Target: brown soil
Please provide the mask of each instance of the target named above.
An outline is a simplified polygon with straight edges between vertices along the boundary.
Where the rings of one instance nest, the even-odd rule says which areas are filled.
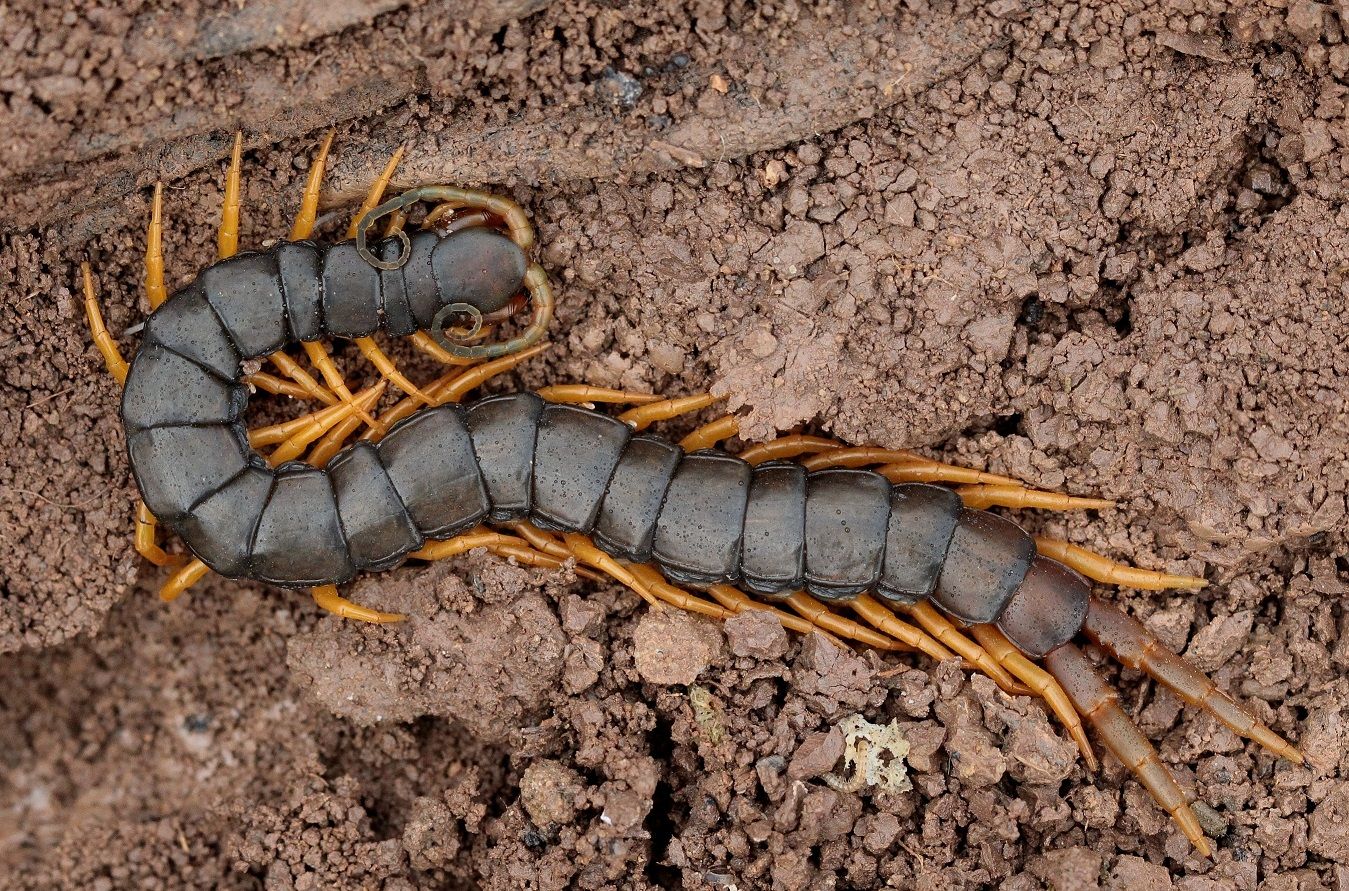
[[[1349,637],[1346,490],[1349,486],[1349,154],[1349,5],[1311,2],[1159,3],[799,3],[314,0],[82,3],[27,3],[0,10],[0,329],[4,329],[0,432],[0,886],[20,888],[928,888],[1312,889],[1349,887]],[[1277,763],[1129,671],[1115,673],[1129,710],[1209,811],[1219,854],[1201,861],[1116,761],[1090,777],[1045,712],[947,664],[881,675],[897,661],[792,636],[753,616],[721,626],[648,611],[619,589],[478,556],[362,579],[352,598],[412,616],[403,626],[372,628],[325,619],[296,594],[215,579],[166,607],[152,596],[161,575],[130,551],[131,487],[112,386],[89,343],[74,282],[80,257],[94,260],[110,326],[120,333],[145,314],[137,283],[148,184],[166,180],[170,277],[180,281],[211,260],[223,159],[236,126],[247,134],[245,244],[284,233],[313,147],[329,125],[338,133],[328,205],[345,211],[397,143],[410,144],[403,178],[484,184],[516,196],[534,216],[561,301],[552,350],[508,384],[578,381],[683,394],[712,387],[743,414],[749,439],[801,424],[851,441],[915,447],[1050,488],[1119,498],[1120,510],[1092,516],[1025,516],[1028,525],[1143,565],[1207,576],[1201,594],[1111,593],[1307,751],[1309,768]],[[829,728],[853,714],[903,727],[913,791],[846,793],[823,782],[842,746]]]

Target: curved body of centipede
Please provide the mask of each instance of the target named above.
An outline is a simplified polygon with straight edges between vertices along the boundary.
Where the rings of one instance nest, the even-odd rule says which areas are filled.
[[[708,396],[669,400],[586,387],[558,387],[458,403],[471,387],[533,353],[552,312],[546,275],[528,259],[534,235],[517,207],[502,199],[445,187],[423,187],[375,209],[393,165],[373,191],[354,240],[323,247],[303,239],[313,219],[321,157],[292,241],[236,257],[222,230],[222,259],[165,300],[158,252],[159,194],[147,256],[147,291],[155,307],[129,370],[102,324],[86,268],[86,296],[96,343],[125,386],[121,406],[133,472],[143,500],[137,547],[157,563],[174,561],[153,542],[155,521],[173,530],[197,559],[180,567],[168,587],[174,595],[208,568],[224,576],[313,589],[319,604],[344,616],[376,622],[401,618],[349,603],[333,588],[361,572],[391,569],[408,558],[438,559],[479,546],[544,567],[570,559],[618,579],[647,599],[722,618],[746,608],[769,609],[795,630],[819,630],[888,650],[917,649],[941,659],[958,655],[1011,691],[1044,697],[1094,765],[1081,720],[1085,718],[1205,854],[1209,846],[1181,790],[1075,642],[1083,636],[1277,754],[1300,761],[1298,752],[1122,612],[1093,597],[1083,574],[1157,588],[1203,582],[1125,568],[1060,542],[1041,542],[984,506],[1102,507],[1109,503],[1036,492],[1009,480],[876,448],[848,449],[815,437],[791,436],[732,454],[711,446],[736,432],[733,418],[712,423],[678,444],[640,432],[652,422],[712,404]],[[254,360],[269,358],[291,373],[293,386],[270,388],[322,398],[331,406],[295,422],[249,432],[242,422]],[[413,336],[431,330],[439,340],[443,362],[483,363],[420,388],[407,382],[369,338],[373,335]],[[317,342],[332,337],[355,339],[385,377],[410,395],[376,418],[370,412],[384,385],[353,396]],[[446,341],[440,330],[448,314],[499,320],[522,292],[534,303],[533,323],[506,345],[467,347]],[[281,357],[293,343],[303,343],[330,386],[323,388]],[[401,234],[407,211],[424,199],[442,203],[420,232]],[[573,402],[646,402],[616,418]],[[394,237],[366,243],[372,224],[392,213]],[[361,441],[344,444],[363,420],[369,427]],[[835,613],[834,604],[853,609],[861,623]],[[958,491],[930,481],[973,483]],[[238,188],[238,143],[230,179]],[[257,447],[282,444],[265,459]]]

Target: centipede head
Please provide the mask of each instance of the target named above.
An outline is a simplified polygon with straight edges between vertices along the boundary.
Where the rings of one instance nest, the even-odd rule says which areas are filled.
[[[553,295],[545,271],[528,257],[535,243],[534,230],[518,205],[494,195],[449,186],[425,186],[413,189],[367,212],[356,227],[356,246],[363,259],[380,269],[395,270],[413,263],[414,273],[431,275],[447,299],[435,317],[432,333],[441,347],[454,356],[469,359],[500,357],[531,346],[542,338],[552,317]],[[524,294],[534,307],[533,317],[523,334],[503,343],[469,345],[481,332],[485,324],[507,320],[524,301]],[[423,202],[435,203],[422,222],[420,231],[410,237],[404,229],[410,209]],[[387,239],[372,246],[370,240],[374,225],[386,216],[390,220]]]

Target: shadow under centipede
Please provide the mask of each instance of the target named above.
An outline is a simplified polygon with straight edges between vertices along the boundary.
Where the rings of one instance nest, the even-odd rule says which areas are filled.
[[[646,876],[655,885],[665,888],[681,888],[680,871],[664,863],[670,844],[676,833],[680,821],[676,819],[673,789],[667,775],[663,774],[654,791],[651,808],[643,825],[650,835],[650,857],[646,866]],[[674,750],[672,722],[658,717],[655,728],[647,736],[651,757],[665,766],[665,773],[673,769],[672,758]]]

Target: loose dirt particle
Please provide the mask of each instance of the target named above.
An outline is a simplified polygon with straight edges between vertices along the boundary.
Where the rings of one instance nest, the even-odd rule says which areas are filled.
[[[693,683],[701,673],[721,657],[723,636],[719,628],[706,620],[670,607],[646,612],[639,621],[633,639],[633,656],[639,674],[647,683],[688,685]]]

